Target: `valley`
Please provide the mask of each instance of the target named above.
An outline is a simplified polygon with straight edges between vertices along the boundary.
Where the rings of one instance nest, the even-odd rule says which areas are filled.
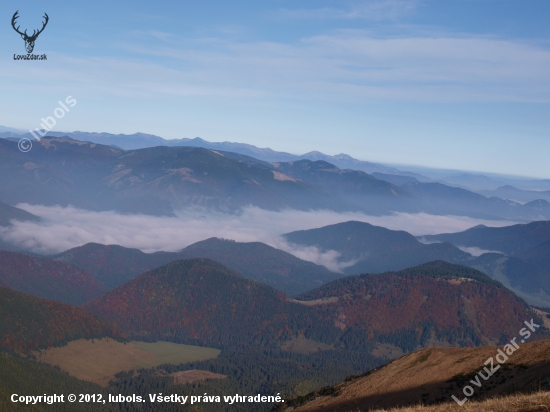
[[[548,372],[550,269],[548,255],[550,228],[547,220],[535,220],[527,206],[426,179],[371,165],[378,173],[339,168],[320,155],[269,162],[240,153],[197,147],[151,147],[129,150],[57,137],[43,139],[25,162],[7,141],[0,144],[3,168],[12,167],[11,179],[0,180],[0,208],[0,309],[4,318],[0,325],[1,361],[17,374],[15,380],[0,374],[0,406],[12,388],[52,388],[39,377],[44,376],[65,388],[81,388],[106,395],[153,392],[167,394],[279,394],[298,410],[327,411],[343,409],[413,407],[419,403],[447,406],[451,392],[466,382],[482,358],[508,341],[527,318],[541,326],[517,356],[470,403],[534,390]],[[75,212],[113,213],[138,221],[151,217],[176,219],[195,208],[197,216],[239,216],[245,206],[275,211],[293,210],[312,215],[319,213],[385,215],[430,216],[460,214],[467,219],[499,219],[499,227],[479,225],[451,233],[414,234],[347,218],[336,223],[276,234],[261,240],[239,241],[224,237],[210,237],[166,250],[145,250],[113,243],[81,242],[57,253],[38,253],[34,241],[10,243],[16,230],[47,230],[51,224],[47,216],[27,212],[28,205],[82,207]],[[176,405],[125,404],[81,410],[146,411],[173,411]],[[278,405],[202,405],[196,411],[270,411]],[[57,410],[42,404],[35,410]]]
[[[0,80],[0,412],[395,412],[478,411],[497,412],[550,411],[550,36],[549,1],[472,0],[172,1],[122,1],[66,2],[3,2]]]

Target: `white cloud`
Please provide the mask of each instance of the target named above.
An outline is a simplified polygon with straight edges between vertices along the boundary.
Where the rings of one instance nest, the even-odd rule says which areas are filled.
[[[509,222],[480,220],[464,217],[398,213],[390,216],[370,216],[359,213],[339,213],[328,211],[312,211],[308,212],[291,210],[280,212],[268,211],[253,207],[246,208],[238,215],[187,210],[178,212],[176,217],[159,217],[139,215],[123,215],[113,212],[96,212],[68,207],[51,207],[23,204],[17,206],[43,218],[41,223],[13,221],[13,227],[0,228],[0,238],[38,253],[48,254],[56,253],[91,242],[106,244],[116,244],[149,252],[158,251],[176,251],[196,242],[212,237],[231,239],[241,242],[259,241],[288,252],[302,259],[323,265],[336,272],[355,262],[338,262],[339,254],[335,251],[321,251],[314,247],[298,248],[285,242],[279,235],[292,231],[310,229],[351,220],[362,221],[396,230],[405,230],[415,235],[461,231],[476,225],[503,226],[513,224]]]
[[[458,248],[463,251],[477,257],[477,256],[481,256],[482,254],[489,253],[495,253],[504,254],[503,252],[494,250],[488,250],[476,247],[472,247],[460,246],[457,245]]]

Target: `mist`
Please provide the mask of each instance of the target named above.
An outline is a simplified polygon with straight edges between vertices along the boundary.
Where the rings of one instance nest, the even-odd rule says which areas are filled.
[[[505,253],[501,251],[493,250],[488,250],[477,247],[469,247],[457,245],[457,248],[476,257],[483,255],[481,254],[490,253],[496,253],[505,255]]]
[[[19,204],[16,206],[42,218],[42,222],[28,222],[12,221],[11,227],[0,227],[0,238],[21,248],[40,254],[54,254],[92,242],[103,244],[115,244],[130,248],[136,248],[148,253],[158,251],[177,251],[196,242],[214,237],[244,242],[261,242],[290,253],[299,258],[326,266],[329,270],[340,271],[356,262],[339,262],[340,253],[333,251],[321,251],[314,247],[297,247],[286,242],[280,235],[293,231],[311,229],[352,220],[364,222],[394,230],[404,230],[414,235],[422,235],[462,231],[480,224],[497,227],[512,225],[511,221],[491,221],[455,216],[438,216],[421,213],[417,214],[397,213],[387,216],[371,216],[360,213],[339,213],[331,211],[268,211],[255,207],[247,207],[239,214],[229,214],[196,210],[179,210],[174,217],[159,217],[144,215],[124,215],[114,212],[97,212],[70,207]]]

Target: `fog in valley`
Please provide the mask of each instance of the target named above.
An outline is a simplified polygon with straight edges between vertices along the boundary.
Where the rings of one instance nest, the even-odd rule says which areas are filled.
[[[290,253],[302,259],[323,265],[336,272],[355,262],[338,262],[339,253],[332,251],[321,251],[314,247],[299,247],[288,243],[280,235],[297,230],[306,230],[352,220],[364,222],[394,230],[404,230],[416,236],[431,234],[458,232],[480,224],[496,227],[509,226],[515,222],[484,220],[460,216],[439,216],[422,213],[414,214],[396,213],[386,216],[372,216],[360,213],[339,213],[331,211],[268,211],[255,207],[247,207],[238,214],[229,214],[196,209],[176,211],[176,217],[162,217],[143,215],[125,215],[114,212],[98,212],[69,207],[21,204],[17,206],[40,217],[42,222],[28,222],[14,221],[12,227],[0,227],[0,236],[2,240],[39,254],[53,254],[88,243],[115,244],[148,252],[163,251],[176,251],[196,242],[212,237],[224,238],[242,242],[262,242]],[[464,250],[477,256],[485,251],[480,250]]]

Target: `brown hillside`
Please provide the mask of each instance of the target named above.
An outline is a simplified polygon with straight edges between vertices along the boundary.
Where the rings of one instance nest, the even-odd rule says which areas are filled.
[[[317,392],[300,399],[288,402],[285,406],[304,404],[293,411],[311,412],[361,411],[424,404],[424,405],[451,402],[458,406],[452,399],[452,394],[459,400],[464,400],[463,387],[468,385],[474,388],[474,395],[470,397],[464,406],[475,400],[490,398],[515,392],[531,391],[548,386],[548,376],[550,376],[550,340],[520,344],[519,349],[510,355],[508,360],[486,380],[480,378],[481,388],[470,382],[483,367],[488,358],[494,357],[502,347],[490,346],[474,348],[428,348],[402,357],[381,368],[366,375]],[[495,370],[498,362],[494,360]]]
[[[375,356],[392,358],[427,346],[476,346],[502,344],[508,336],[512,336],[525,319],[541,319],[526,304],[501,285],[480,272],[466,267],[437,262],[398,272],[375,275],[351,276],[338,280],[291,300],[268,286],[245,278],[214,261],[206,259],[192,259],[174,262],[144,274],[83,306],[87,310],[136,335],[189,344],[201,343],[216,347],[262,345],[282,345],[283,349],[303,353],[333,348],[369,352]],[[545,338],[547,332],[540,331],[537,338]]]
[[[517,394],[493,398],[479,402],[469,402],[461,406],[454,402],[433,406],[417,406],[413,407],[397,408],[389,410],[377,410],[380,412],[466,412],[479,412],[483,411],[504,412],[545,412],[550,410],[550,392],[545,391],[541,391],[530,394]]]
[[[0,285],[12,289],[45,299],[61,302],[73,305],[78,305],[95,298],[107,291],[106,287],[87,272],[77,267],[65,263],[19,253],[4,251],[0,251]]]

